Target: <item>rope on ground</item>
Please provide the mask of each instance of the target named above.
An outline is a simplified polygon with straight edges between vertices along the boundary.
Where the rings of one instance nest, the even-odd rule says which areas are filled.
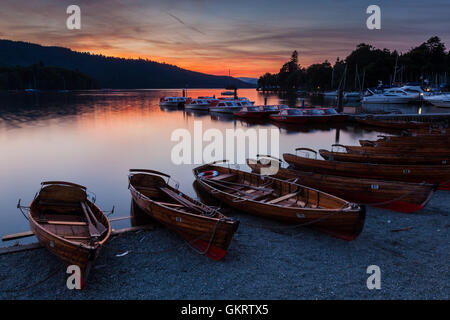
[[[6,293],[21,292],[26,291],[33,288],[38,286],[44,283],[53,277],[57,274],[62,270],[61,268],[57,268],[56,270],[48,275],[43,279],[33,284],[23,288],[14,289],[6,290],[0,290],[0,293]]]
[[[175,251],[186,245],[187,245],[193,249],[198,253],[203,255],[208,252],[214,240],[217,228],[220,223],[224,219],[220,218],[216,223],[214,227],[209,241],[207,247],[204,251],[200,251],[192,245],[202,238],[210,234],[210,232],[205,233],[194,239],[189,241],[188,240],[178,245],[171,247],[167,249],[154,251],[143,251],[129,250],[128,253],[143,254],[157,254]],[[103,245],[103,247],[119,251],[123,251],[125,249],[113,246],[112,246],[108,245]]]

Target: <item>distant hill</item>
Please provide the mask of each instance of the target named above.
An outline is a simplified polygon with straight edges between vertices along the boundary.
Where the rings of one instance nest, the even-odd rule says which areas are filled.
[[[30,43],[5,40],[0,40],[0,66],[9,67],[38,65],[53,66],[78,71],[92,77],[97,80],[102,88],[123,88],[127,89],[138,88],[221,88],[231,85],[241,88],[255,87],[251,84],[231,77],[210,75],[191,71],[172,65],[141,59],[126,59],[73,51],[62,47],[48,47]]]
[[[21,66],[11,67],[0,67],[0,90],[23,90],[27,89],[50,90],[82,90],[97,89],[101,87],[98,81],[91,77],[78,71],[69,70],[58,67],[38,65],[33,65],[26,67]]]
[[[252,85],[257,86],[258,82],[258,78],[242,77],[240,77],[236,78],[244,82],[248,83]]]

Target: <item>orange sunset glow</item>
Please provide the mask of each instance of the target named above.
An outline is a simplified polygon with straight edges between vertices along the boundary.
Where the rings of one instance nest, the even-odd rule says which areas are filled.
[[[228,75],[229,69],[233,77],[257,77],[267,72],[278,72],[293,50],[298,50],[300,63],[304,67],[327,60],[333,62],[337,57],[344,58],[361,42],[369,43],[377,47],[401,50],[406,50],[434,33],[443,33],[443,42],[449,42],[447,32],[440,32],[448,29],[448,20],[443,7],[449,7],[444,3],[434,7],[415,3],[410,5],[411,10],[406,15],[399,5],[391,2],[383,3],[383,28],[376,32],[369,31],[365,24],[367,3],[363,1],[347,1],[328,10],[328,1],[283,1],[274,3],[269,1],[245,2],[229,1],[225,3],[216,1],[170,1],[154,0],[143,3],[118,1],[77,1],[81,11],[81,30],[70,30],[66,29],[67,3],[49,0],[22,2],[7,0],[2,2],[2,10],[0,14],[0,38],[36,43],[47,46],[62,46],[74,50],[124,58],[142,58],[174,65],[190,70],[217,75]],[[416,22],[411,25],[412,18]]]

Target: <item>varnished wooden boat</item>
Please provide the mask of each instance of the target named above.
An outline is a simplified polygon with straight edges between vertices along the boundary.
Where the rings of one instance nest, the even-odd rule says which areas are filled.
[[[134,203],[149,216],[177,232],[185,238],[194,247],[201,253],[206,255],[214,260],[221,260],[225,255],[232,239],[234,232],[238,229],[239,221],[226,217],[218,211],[205,205],[202,203],[189,197],[170,185],[169,186],[170,176],[156,171],[143,169],[131,169],[129,177],[129,187]]]
[[[88,200],[85,187],[70,182],[55,181],[51,182],[43,182],[41,189],[30,205],[28,216],[31,230],[42,245],[68,265],[76,265],[80,268],[82,277],[81,284],[83,288],[92,265],[98,256],[104,243],[108,240],[111,232],[110,223],[106,216],[95,204]]]
[[[412,164],[410,165],[418,164],[441,165],[450,164],[450,157],[440,156],[434,156],[431,152],[427,155],[419,155],[399,153],[400,154],[370,154],[358,153],[336,152],[320,149],[319,152],[322,157],[327,160],[336,161],[357,162],[381,164]]]
[[[398,147],[394,146],[390,147],[380,146],[341,146],[345,148],[348,153],[373,154],[396,154],[405,155],[405,154],[417,156],[427,156],[431,154],[435,157],[450,157],[450,151],[445,148],[429,148],[425,146],[419,148],[410,146]]]
[[[276,171],[273,171],[275,178],[292,181],[313,188],[323,191],[353,202],[391,210],[399,212],[410,213],[423,209],[430,200],[436,188],[436,185],[421,183],[413,183],[389,181],[384,180],[355,178],[301,171],[279,167]],[[266,172],[269,172],[268,167],[271,165],[266,162],[262,163],[259,158],[258,160],[248,160],[247,162],[254,173],[260,174],[262,168],[266,168]],[[272,159],[277,163],[282,163]]]
[[[384,128],[401,130],[406,129],[417,129],[421,130],[425,129],[429,129],[433,124],[424,122],[407,121],[395,120],[388,120],[376,119],[370,116],[363,118],[354,118],[358,123],[369,126],[380,127]]]
[[[425,146],[428,148],[444,148],[450,150],[450,135],[430,135],[408,136],[385,136],[379,135],[380,139],[375,141],[367,140],[359,140],[361,146],[383,146],[414,147],[419,148]]]
[[[408,165],[378,164],[347,162],[323,160],[303,157],[287,153],[283,155],[284,160],[298,170],[352,177],[377,179],[395,181],[402,181],[420,183],[424,182],[432,184],[439,184],[438,188],[444,190],[450,190],[450,165]]]
[[[365,208],[320,191],[290,182],[270,177],[263,177],[259,175],[216,165],[212,163],[195,168],[194,173],[198,186],[215,198],[235,209],[259,216],[311,227],[345,240],[353,240],[359,235],[363,228],[365,217]]]

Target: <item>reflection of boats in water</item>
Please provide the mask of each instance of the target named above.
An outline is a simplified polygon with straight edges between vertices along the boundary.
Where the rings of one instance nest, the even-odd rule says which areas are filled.
[[[196,118],[202,118],[210,115],[208,110],[190,110],[185,108],[184,112],[188,117],[191,116],[195,117]]]
[[[212,112],[211,110],[210,114],[211,116],[211,120],[215,121],[219,121],[232,122],[236,121],[236,119],[233,114],[228,114]]]

